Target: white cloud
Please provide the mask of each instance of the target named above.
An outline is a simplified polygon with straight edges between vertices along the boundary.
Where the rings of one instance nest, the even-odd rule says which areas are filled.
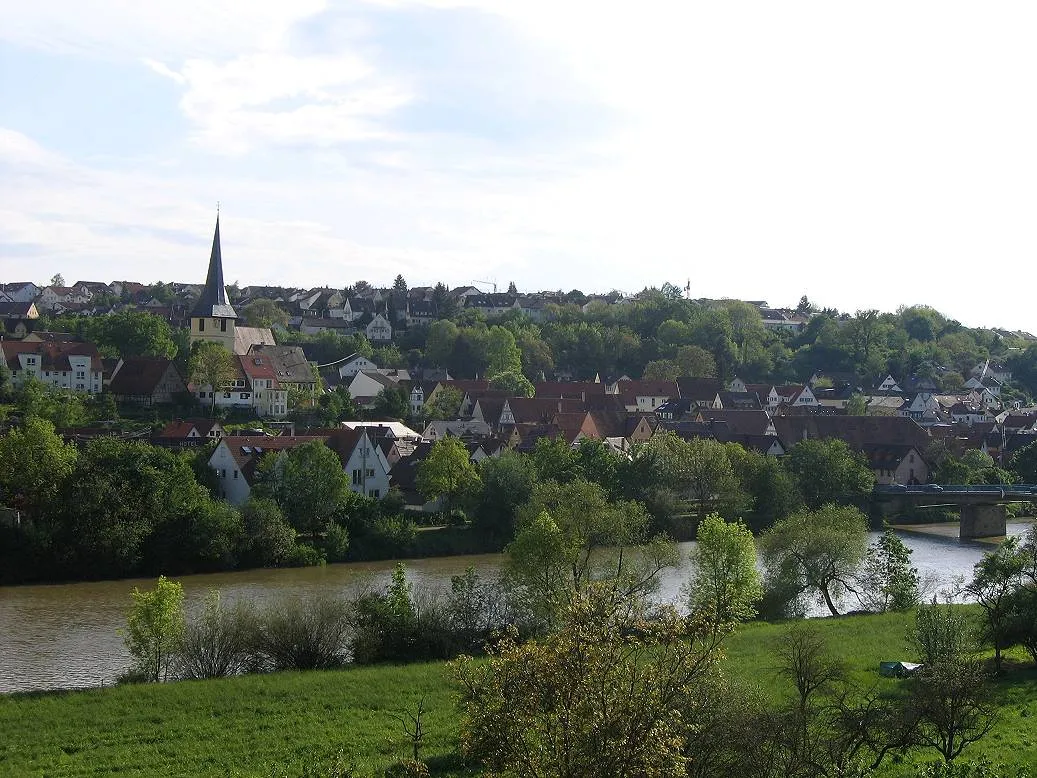
[[[67,257],[131,268],[136,254],[196,260],[177,243],[134,229],[136,225],[196,234],[212,216],[199,203],[224,199],[239,252],[249,257],[239,280],[340,284],[358,277],[387,282],[395,275],[461,282],[484,276],[531,286],[631,289],[690,277],[696,294],[795,302],[801,294],[844,309],[926,301],[966,322],[1034,328],[1026,285],[999,279],[1028,277],[1036,247],[1029,225],[1035,202],[1037,108],[1025,98],[1037,56],[1028,38],[1037,12],[1022,2],[981,9],[957,2],[896,4],[646,2],[642,4],[564,0],[369,0],[359,3],[265,0],[140,5],[115,0],[62,4],[45,1],[6,8],[0,39],[53,51],[141,63],[175,82],[194,146],[158,164],[119,176],[81,159],[68,160],[16,133],[0,132],[0,161],[16,167],[17,195],[0,191],[3,239],[34,244],[55,264]],[[440,96],[424,90],[451,88],[454,62],[444,62],[438,83],[400,65],[400,53],[379,46],[377,24],[364,22],[364,6],[402,15],[428,9],[471,9],[504,21],[523,44],[521,63],[504,54],[480,59],[479,86],[498,84],[500,104],[534,114],[539,100],[607,107],[614,113],[582,138],[494,138],[460,125],[400,128],[398,114]],[[294,32],[329,7],[357,17],[318,55]]]

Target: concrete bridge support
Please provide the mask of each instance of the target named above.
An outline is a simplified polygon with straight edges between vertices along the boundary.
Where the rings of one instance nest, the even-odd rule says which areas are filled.
[[[1006,511],[1004,505],[990,504],[963,504],[960,508],[961,515],[959,537],[963,539],[981,538],[999,536],[1004,536],[1006,532]]]

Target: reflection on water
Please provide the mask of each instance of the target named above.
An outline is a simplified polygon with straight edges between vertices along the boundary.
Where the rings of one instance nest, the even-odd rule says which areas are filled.
[[[151,588],[153,580],[116,581],[0,588],[0,692],[107,685],[130,664],[121,634],[133,587]],[[304,596],[319,591],[350,594],[364,587],[384,587],[388,581],[395,562],[373,562],[278,570],[260,570],[182,577],[189,610],[199,606],[210,589],[219,589],[225,603],[248,597],[259,603],[281,597]],[[973,566],[992,545],[913,533],[900,535],[913,552],[912,562],[924,575],[929,574],[940,588],[950,587],[958,576],[970,576]],[[405,563],[415,589],[448,587],[451,576],[462,574],[470,566],[487,579],[498,575],[502,559],[499,554],[414,560]],[[659,598],[676,603],[688,574],[686,559],[690,543],[683,543],[681,568],[664,571],[659,592]],[[1029,524],[1011,523],[1009,534],[1024,534]]]

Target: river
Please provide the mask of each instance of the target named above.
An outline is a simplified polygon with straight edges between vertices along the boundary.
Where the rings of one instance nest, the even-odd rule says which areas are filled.
[[[153,579],[10,587],[0,587],[0,693],[63,688],[89,687],[111,684],[131,663],[121,635],[133,587],[152,588]],[[219,589],[225,603],[248,597],[260,604],[280,597],[305,596],[320,591],[351,594],[363,587],[385,587],[395,562],[375,562],[331,565],[320,567],[246,571],[182,577],[189,612],[197,608],[211,589]],[[906,531],[900,535],[912,552],[912,563],[939,588],[949,587],[957,576],[971,576],[973,566],[992,545]],[[462,574],[470,566],[486,579],[495,578],[503,560],[499,554],[407,560],[408,576],[416,590],[448,587],[451,576]],[[682,543],[682,566],[662,573],[659,598],[676,603],[688,574],[687,557],[691,543]],[[1009,523],[1009,534],[1025,534],[1029,523]]]

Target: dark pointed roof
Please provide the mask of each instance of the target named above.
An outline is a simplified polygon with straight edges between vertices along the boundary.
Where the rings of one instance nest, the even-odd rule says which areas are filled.
[[[219,228],[219,215],[216,224],[206,282],[201,294],[191,313],[191,317],[232,318],[237,318],[237,314],[229,302],[224,283]]]

